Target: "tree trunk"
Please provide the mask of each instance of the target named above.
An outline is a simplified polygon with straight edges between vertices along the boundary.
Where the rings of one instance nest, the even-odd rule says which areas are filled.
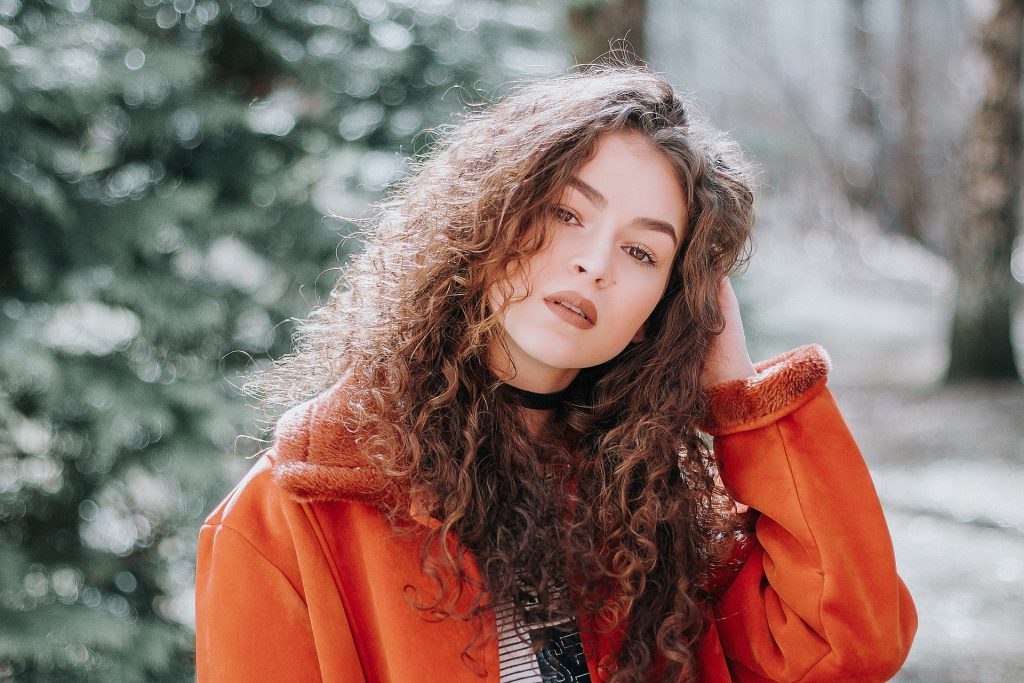
[[[572,34],[575,60],[580,64],[593,63],[611,51],[615,51],[615,61],[631,63],[646,58],[646,38],[645,34],[646,0],[594,0],[590,2],[575,4],[568,9],[568,24]],[[621,52],[621,48],[626,48],[626,53]]]
[[[923,226],[926,201],[926,185],[920,161],[923,144],[921,126],[919,74],[920,31],[918,14],[921,10],[920,0],[905,0],[901,3],[898,80],[899,104],[902,116],[901,130],[895,154],[891,188],[893,193],[892,203],[895,207],[892,229],[923,242],[925,238]]]
[[[841,173],[842,186],[847,199],[850,203],[874,214],[880,225],[888,225],[888,212],[882,204],[886,198],[880,189],[885,187],[883,174],[886,167],[881,156],[886,148],[878,100],[878,71],[874,64],[872,40],[867,24],[865,0],[847,0],[846,36],[849,52],[852,57],[851,82],[853,86],[847,118]]]
[[[983,99],[971,122],[967,136],[963,199],[963,219],[955,238],[953,257],[958,276],[958,285],[951,339],[951,358],[947,376],[950,380],[1010,378],[1018,376],[1011,339],[1011,317],[1016,287],[1010,275],[1010,256],[1019,225],[1019,172],[1022,152],[1021,69],[1024,11],[1024,0],[999,0],[994,16],[982,27],[980,42],[986,70]]]

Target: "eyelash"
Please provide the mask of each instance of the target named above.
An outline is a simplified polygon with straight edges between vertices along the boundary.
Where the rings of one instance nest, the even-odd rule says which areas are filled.
[[[654,266],[658,266],[658,261],[655,259],[654,254],[642,246],[634,244],[635,245],[629,245],[629,252],[639,252],[642,257],[636,260],[645,265]]]
[[[565,207],[557,206],[551,206],[551,212],[557,220],[567,223],[571,220],[576,220],[577,224],[581,223],[579,217],[573,212]]]
[[[654,267],[658,265],[655,255],[649,250],[638,244],[628,245],[627,253],[635,260],[639,263],[646,266]],[[575,220],[575,225],[581,225],[580,219],[573,211],[561,206],[552,206],[551,211],[555,219],[567,224],[574,224],[570,222]],[[636,258],[638,253],[641,258]]]

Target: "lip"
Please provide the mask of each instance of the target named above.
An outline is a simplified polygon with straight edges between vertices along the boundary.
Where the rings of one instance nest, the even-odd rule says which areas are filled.
[[[568,290],[557,292],[544,297],[544,301],[554,313],[571,324],[581,329],[589,329],[595,326],[597,321],[597,310],[593,302],[574,291]],[[561,302],[579,309],[586,317],[585,319],[574,312],[563,306]]]

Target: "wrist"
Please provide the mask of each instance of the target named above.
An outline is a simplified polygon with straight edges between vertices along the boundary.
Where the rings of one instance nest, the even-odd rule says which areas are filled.
[[[749,359],[744,362],[741,362],[717,368],[712,372],[707,374],[704,379],[704,388],[709,388],[717,385],[739,380],[744,380],[755,376],[758,373]]]

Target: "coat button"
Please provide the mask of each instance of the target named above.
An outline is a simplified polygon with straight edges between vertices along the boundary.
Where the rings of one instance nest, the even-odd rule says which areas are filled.
[[[606,654],[600,658],[597,668],[598,677],[603,681],[610,681],[612,677],[618,668],[617,662],[615,660],[612,656]]]

